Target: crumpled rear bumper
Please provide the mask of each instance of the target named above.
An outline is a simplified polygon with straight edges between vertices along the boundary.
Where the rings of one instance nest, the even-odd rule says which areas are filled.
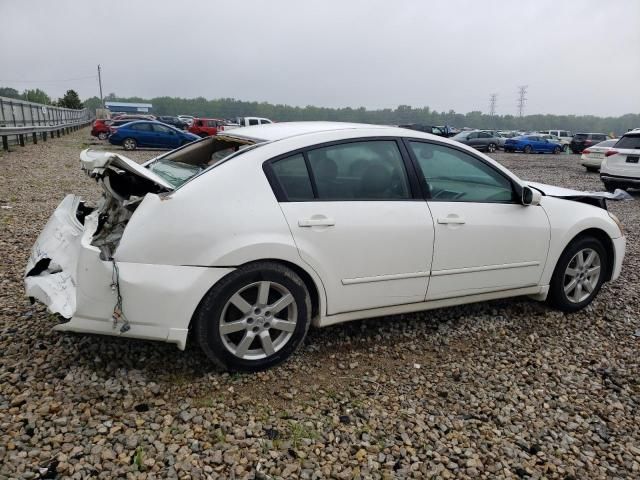
[[[33,297],[45,304],[51,312],[60,314],[71,321],[54,326],[54,330],[113,335],[171,342],[184,349],[191,319],[201,299],[214,284],[234,269],[117,262],[118,270],[115,278],[113,262],[101,260],[99,249],[90,243],[99,223],[96,211],[84,218],[84,226],[75,216],[81,201],[77,196],[69,195],[62,201],[37,239],[28,262],[25,274],[25,288],[27,296]],[[113,281],[119,282],[124,318],[114,322],[113,314],[118,300]],[[126,320],[128,329],[121,328]]]

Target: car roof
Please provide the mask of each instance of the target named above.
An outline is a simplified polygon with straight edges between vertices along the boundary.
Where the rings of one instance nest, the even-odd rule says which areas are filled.
[[[225,131],[225,135],[242,137],[249,139],[267,141],[276,141],[291,137],[322,132],[345,130],[351,129],[355,130],[362,129],[380,129],[391,135],[396,134],[400,135],[402,133],[396,131],[401,130],[406,134],[406,129],[381,125],[336,122],[314,121],[306,122],[287,122],[267,124],[237,128],[229,131]]]

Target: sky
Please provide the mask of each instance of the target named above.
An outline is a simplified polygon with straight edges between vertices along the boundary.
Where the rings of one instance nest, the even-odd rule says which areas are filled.
[[[517,114],[518,86],[527,85],[525,115],[542,113],[611,116],[640,112],[640,0],[430,0],[235,0],[109,0],[104,2],[73,0],[0,0],[0,85],[19,89],[40,88],[56,98],[72,87],[84,99],[98,94],[97,65],[102,64],[103,93],[150,98],[157,96],[227,98],[304,106],[392,108],[402,104],[442,111],[489,111],[490,94],[497,93],[496,114]]]

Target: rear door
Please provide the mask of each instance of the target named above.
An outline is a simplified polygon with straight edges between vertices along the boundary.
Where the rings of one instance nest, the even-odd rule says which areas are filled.
[[[431,264],[434,235],[434,227],[426,202],[410,186],[406,160],[401,154],[401,144],[395,139],[360,139],[327,144],[272,161],[269,165],[269,176],[302,258],[321,278],[326,291],[328,315],[344,312],[424,301]]]
[[[435,238],[431,276],[426,300],[431,300],[538,285],[549,248],[550,229],[547,217],[541,206],[523,206],[518,202],[511,180],[489,163],[480,158],[447,145],[412,140],[407,143],[429,197],[428,204],[434,220]]]

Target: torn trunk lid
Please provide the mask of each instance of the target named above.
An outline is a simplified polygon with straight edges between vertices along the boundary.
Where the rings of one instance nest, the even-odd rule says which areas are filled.
[[[94,151],[87,149],[81,152],[80,156],[82,167],[91,177],[100,178],[105,178],[111,172],[120,173],[125,172],[154,185],[158,189],[164,191],[171,191],[175,188],[169,183],[149,169],[120,154],[111,152]]]

